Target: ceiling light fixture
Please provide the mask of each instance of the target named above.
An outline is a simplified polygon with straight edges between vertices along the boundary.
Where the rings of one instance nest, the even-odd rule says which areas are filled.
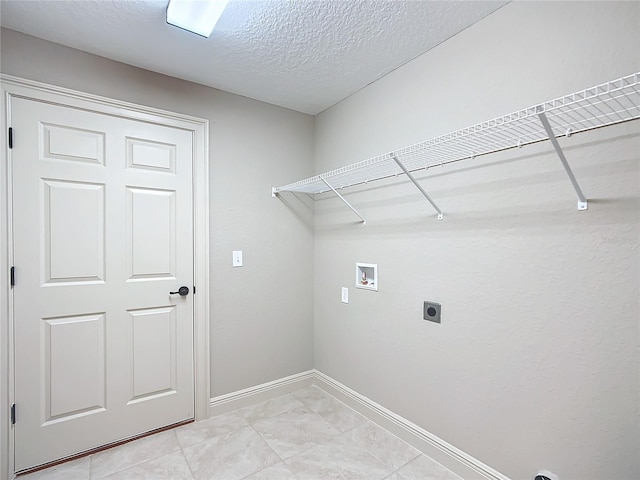
[[[209,37],[223,12],[229,0],[170,0],[167,9],[166,21],[170,24],[197,34],[204,37]]]

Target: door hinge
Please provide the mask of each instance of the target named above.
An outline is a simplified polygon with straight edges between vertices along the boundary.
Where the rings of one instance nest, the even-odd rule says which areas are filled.
[[[16,407],[15,403],[11,405],[11,411],[10,415],[11,423],[13,426],[16,422]]]
[[[13,287],[15,286],[15,268],[13,265],[10,269],[10,286]]]
[[[13,131],[12,127],[9,127],[8,132],[8,145],[11,150],[13,147]]]
[[[193,289],[193,293],[195,296],[196,292],[196,287],[194,284]]]

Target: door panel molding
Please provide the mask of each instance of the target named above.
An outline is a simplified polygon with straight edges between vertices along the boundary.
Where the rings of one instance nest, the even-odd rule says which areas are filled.
[[[13,304],[8,272],[13,260],[12,229],[11,151],[8,146],[7,133],[11,116],[11,102],[13,98],[22,98],[71,107],[127,119],[149,121],[192,132],[193,149],[194,280],[200,294],[194,296],[194,361],[195,415],[196,421],[209,418],[209,375],[210,365],[209,332],[209,176],[208,168],[209,152],[208,140],[209,124],[208,120],[77,91],[0,73],[0,91],[2,95],[2,114],[0,118],[0,151],[4,152],[0,167],[0,260],[0,464],[7,467],[0,470],[0,480],[14,478],[13,445],[13,432],[8,413],[14,397],[12,389],[14,374],[12,343],[13,333]],[[54,141],[53,149],[58,161],[99,162],[100,141],[95,132],[70,132],[56,131],[55,135],[87,134],[86,149],[80,152],[59,152]],[[136,148],[141,149],[140,166],[134,163],[131,167],[170,172],[174,167],[170,155],[165,165],[145,165],[144,149],[153,145],[138,141]],[[20,282],[19,265],[16,271],[16,285]],[[14,142],[20,142],[19,132],[14,132]],[[16,417],[19,422],[19,406]]]

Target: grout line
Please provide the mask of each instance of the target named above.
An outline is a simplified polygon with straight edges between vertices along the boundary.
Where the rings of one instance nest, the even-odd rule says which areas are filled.
[[[399,468],[393,471],[394,473],[408,464],[420,456],[425,454],[418,449],[392,432],[385,428],[375,421],[368,418],[342,401],[338,399],[329,393],[324,391],[319,385],[316,385],[319,389],[336,400],[338,402],[342,404],[364,418],[365,421],[355,425],[350,429],[344,432],[345,434],[352,431],[368,422],[408,447],[409,448],[416,451],[418,453]],[[386,465],[386,462],[374,453],[369,451],[365,446],[356,441],[354,442],[366,449],[370,453],[384,464]],[[392,468],[393,468],[393,465],[388,465]]]
[[[155,434],[174,429],[183,425],[194,423],[194,420],[189,420],[158,428],[126,439],[120,440],[82,452],[29,469],[18,473],[17,478],[59,466],[82,458],[89,457],[89,476],[88,480],[98,480],[93,477],[92,459],[96,454],[139,440],[143,439]]]
[[[174,431],[178,445],[183,457],[186,464],[193,480],[195,480],[195,475],[188,460],[183,447]]]
[[[436,458],[431,454],[427,454],[422,446],[414,445],[424,455],[460,477],[463,475],[457,472],[457,466],[464,467],[473,479],[478,478],[494,480],[510,480],[507,477],[433,434],[423,429],[417,425],[371,400],[318,370],[314,370],[315,378],[318,388],[323,389],[320,384],[337,392],[349,401],[360,408],[368,413],[361,414],[371,420],[370,414],[377,419],[374,423],[378,424],[378,420],[382,420],[387,424],[397,427],[399,432],[403,432],[428,449],[433,449],[434,453],[443,454],[442,459]],[[442,461],[446,462],[452,460],[456,465],[456,472]],[[406,440],[410,445],[414,446]]]
[[[301,401],[310,412],[312,414],[320,418],[333,428],[339,433],[332,440],[343,437],[351,442],[357,447],[361,449],[383,465],[389,468],[393,469],[388,478],[402,468],[419,457],[422,453],[417,449],[373,421],[369,419],[339,399],[324,390],[318,384],[312,384],[317,388],[325,395],[336,402],[340,407],[344,407],[359,417],[362,417],[362,421],[360,421],[348,429],[343,431],[332,425],[319,413],[313,410],[309,404],[313,402],[305,402],[305,399],[296,395],[297,390],[289,393],[294,397]],[[397,468],[380,458],[365,445],[351,438],[346,438],[347,434],[366,424],[368,422],[377,428],[388,434],[416,452],[416,455]],[[303,454],[319,446],[315,445],[288,458],[293,458]],[[282,459],[284,464],[286,459]]]
[[[153,433],[147,434],[142,437],[137,438],[114,447],[113,448],[124,446],[126,444],[134,444],[138,441],[142,440],[146,438],[150,438],[151,436],[169,431],[172,433],[178,448],[164,453],[161,455],[153,456],[142,461],[130,465],[124,468],[114,471],[108,473],[96,478],[91,478],[91,480],[98,480],[123,471],[133,468],[174,453],[181,449],[179,442],[175,433],[175,427],[158,431]],[[95,453],[101,453],[100,451]],[[92,454],[92,456],[96,454]]]

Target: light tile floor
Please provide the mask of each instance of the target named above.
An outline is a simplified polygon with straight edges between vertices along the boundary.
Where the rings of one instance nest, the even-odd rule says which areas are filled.
[[[463,480],[452,472],[316,387],[308,387],[254,406],[150,436],[61,465],[20,477],[19,480],[92,480],[96,479],[115,480],[328,480]]]

